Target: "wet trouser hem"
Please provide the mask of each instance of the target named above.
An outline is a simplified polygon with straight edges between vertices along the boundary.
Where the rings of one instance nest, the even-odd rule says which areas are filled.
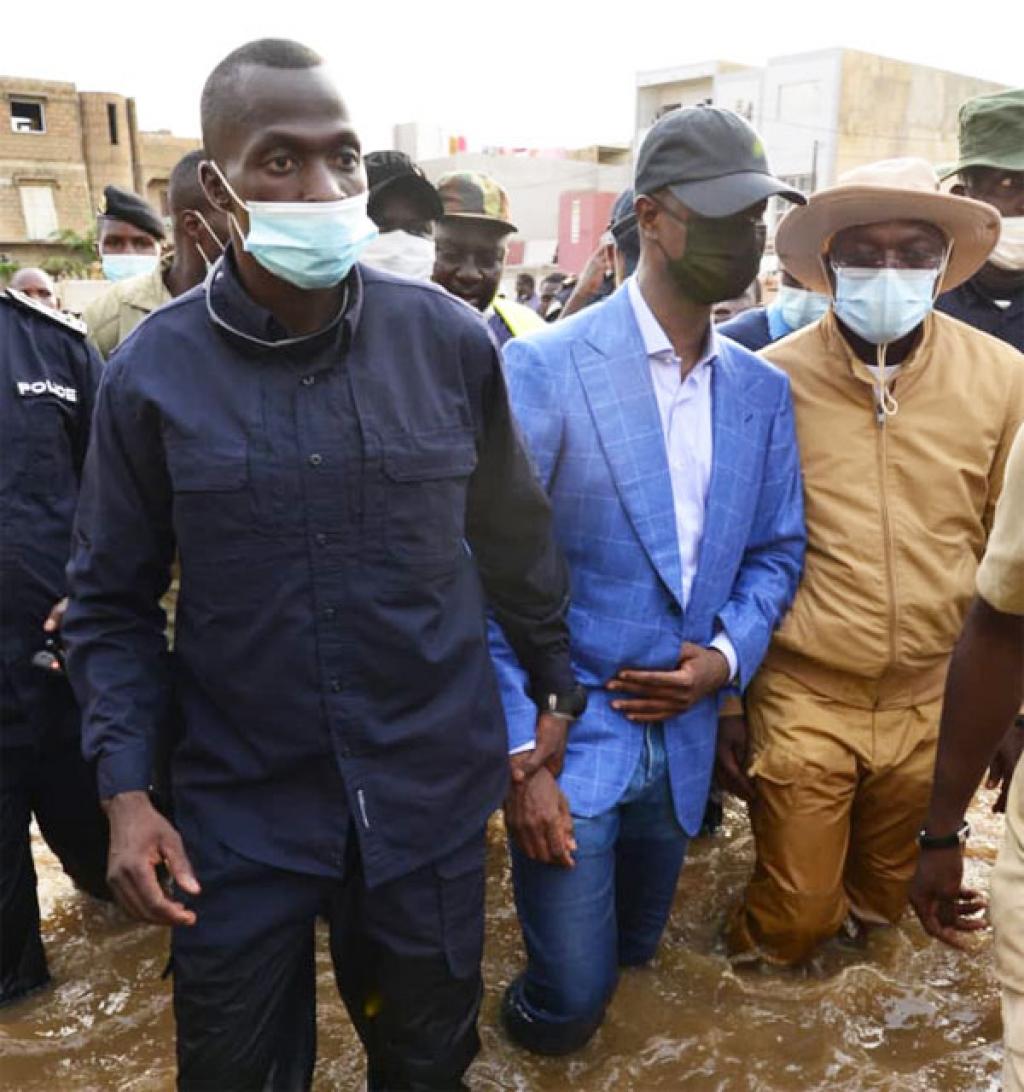
[[[31,983],[13,986],[0,993],[0,1007],[5,1007],[24,1000],[37,993],[44,991],[52,985],[52,979],[48,972],[43,977]]]
[[[519,977],[508,986],[503,997],[500,1013],[501,1022],[509,1037],[518,1045],[536,1054],[550,1056],[561,1056],[580,1050],[594,1035],[604,1020],[605,1006],[587,1016],[568,1019],[557,1019],[533,1010],[523,995],[523,976]]]

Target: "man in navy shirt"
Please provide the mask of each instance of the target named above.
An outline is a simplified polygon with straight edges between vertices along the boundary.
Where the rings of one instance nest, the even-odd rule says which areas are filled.
[[[985,265],[968,281],[937,299],[935,308],[1005,341],[1024,353],[1024,87],[970,99],[961,106],[959,118],[959,161],[946,174],[959,176],[951,192],[987,202],[999,211],[1001,218],[1001,237]]]
[[[339,989],[366,1048],[370,1089],[456,1088],[479,1046],[475,1026],[481,995],[485,824],[509,780],[527,782],[544,762],[559,764],[568,714],[580,705],[568,657],[565,567],[550,534],[550,513],[511,419],[497,351],[480,317],[437,287],[369,270],[354,261],[376,230],[366,215],[366,179],[357,135],[318,55],[293,42],[266,40],[244,45],[216,66],[203,91],[204,188],[231,223],[231,245],[206,282],[147,318],[113,356],[101,388],[70,568],[73,596],[66,625],[73,679],[86,707],[85,742],[111,822],[110,879],[120,902],[142,919],[174,926],[172,954],[180,1088],[308,1088],[315,1055],[314,923],[326,916]],[[528,670],[531,694],[541,707],[533,749],[511,757],[485,638],[485,598]],[[176,830],[151,807],[147,796],[155,736],[174,696],[182,723],[172,768]],[[159,608],[177,548],[182,580],[173,661],[168,658]],[[153,867],[162,861],[175,883],[171,894],[161,889]]]
[[[98,804],[93,777],[81,754],[79,712],[54,650],[43,648],[47,639],[54,643],[63,609],[66,564],[95,391],[103,364],[85,340],[84,326],[13,290],[0,295],[0,691],[0,1005],[15,1000],[50,981],[42,942],[30,837],[32,816],[74,883],[94,895],[109,898],[104,878],[107,850],[107,824]]]

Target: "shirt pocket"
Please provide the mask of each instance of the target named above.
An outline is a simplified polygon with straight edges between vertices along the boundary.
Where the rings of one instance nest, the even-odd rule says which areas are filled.
[[[384,480],[385,538],[390,556],[406,563],[456,563],[464,539],[468,482],[478,462],[473,433],[462,429],[445,429],[384,439],[382,463]]]
[[[236,547],[252,529],[254,518],[249,482],[246,442],[209,444],[202,441],[166,437],[165,442],[167,462],[174,499],[174,524],[180,552],[186,561],[196,546],[202,547],[207,560],[224,560],[218,555],[223,548]]]

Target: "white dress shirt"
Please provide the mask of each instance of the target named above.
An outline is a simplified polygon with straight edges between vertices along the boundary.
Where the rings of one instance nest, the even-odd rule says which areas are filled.
[[[646,350],[664,435],[673,496],[678,547],[681,566],[681,600],[685,610],[698,566],[713,459],[712,402],[712,368],[718,352],[718,342],[713,326],[709,327],[708,337],[701,358],[683,379],[681,361],[675,352],[668,337],[644,298],[635,277],[627,280],[627,291]],[[720,631],[709,645],[721,652],[728,662],[731,680],[737,674],[738,660],[733,644],[725,632]]]

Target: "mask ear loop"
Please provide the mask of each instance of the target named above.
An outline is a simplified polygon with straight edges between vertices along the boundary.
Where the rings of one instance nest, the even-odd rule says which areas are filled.
[[[208,161],[227,191],[229,195],[238,206],[248,211],[247,205],[238,196],[215,161],[211,159]],[[239,238],[244,244],[246,236],[241,229],[240,225],[233,211],[228,210],[227,214],[229,218],[229,222],[234,226]]]
[[[225,245],[214,231],[205,217],[198,209],[189,209],[195,215],[219,249],[222,255],[226,249]],[[208,270],[213,264],[207,256],[197,240],[193,243]]]

